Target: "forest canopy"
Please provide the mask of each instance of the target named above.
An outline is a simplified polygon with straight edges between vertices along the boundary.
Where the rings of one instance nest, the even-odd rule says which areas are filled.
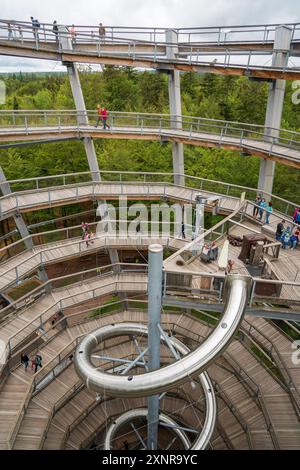
[[[196,116],[264,125],[268,89],[268,83],[254,80],[244,77],[221,76],[210,74],[181,73],[182,111],[184,115]],[[87,109],[95,109],[98,102],[113,111],[169,113],[168,94],[168,78],[166,74],[146,71],[139,71],[124,67],[105,66],[102,73],[82,70],[80,76]],[[78,141],[63,142],[0,150],[0,163],[8,179],[25,178],[89,170],[83,144]],[[67,75],[62,73],[34,74],[20,73],[0,76],[5,81],[7,92],[7,101],[0,109],[75,109],[74,103]],[[251,156],[242,156],[237,152],[220,149],[210,149],[185,145],[184,149],[185,157],[185,170],[186,174],[249,186],[257,187],[260,158]],[[158,171],[172,171],[171,144],[163,145],[157,142],[147,142],[106,139],[96,139],[95,144],[101,170]],[[295,202],[300,201],[300,171],[277,163],[273,193]],[[300,131],[300,106],[292,103],[292,82],[287,82],[285,101],[281,128]]]

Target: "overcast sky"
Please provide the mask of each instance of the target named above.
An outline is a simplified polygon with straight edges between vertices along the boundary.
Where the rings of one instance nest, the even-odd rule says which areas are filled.
[[[55,18],[59,23],[92,24],[97,24],[101,21],[104,25],[129,26],[185,27],[210,26],[244,24],[257,24],[289,22],[300,22],[300,0],[146,0],[6,0],[1,0],[0,14],[2,19],[13,19],[22,21],[30,21],[30,16],[37,17],[40,22],[52,22]],[[28,59],[10,58],[0,55],[0,72],[40,70],[61,70],[60,64],[54,62],[36,61]]]

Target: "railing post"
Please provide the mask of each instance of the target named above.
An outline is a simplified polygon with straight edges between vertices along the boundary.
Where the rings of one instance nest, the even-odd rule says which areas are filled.
[[[250,297],[249,302],[249,306],[252,307],[254,295],[255,295],[256,281],[254,280],[252,285]]]

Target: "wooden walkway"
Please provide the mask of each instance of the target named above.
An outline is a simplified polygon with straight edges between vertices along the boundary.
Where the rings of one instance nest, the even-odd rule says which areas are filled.
[[[147,285],[147,276],[143,273],[128,273],[109,274],[92,278],[81,283],[73,284],[67,287],[54,290],[50,293],[43,296],[38,299],[30,306],[24,308],[2,323],[0,329],[0,339],[7,344],[9,342],[12,351],[17,351],[22,343],[23,347],[26,340],[30,341],[35,334],[41,334],[46,331],[46,339],[48,332],[53,328],[49,321],[62,309],[77,305],[102,296],[109,295],[119,292],[146,293]]]
[[[195,53],[199,47],[192,48],[194,54],[190,57],[190,48],[181,50],[182,57],[171,59],[166,58],[165,53],[161,47],[161,42],[151,44],[145,52],[145,46],[140,49],[137,45],[139,41],[131,41],[122,48],[115,44],[111,47],[104,50],[101,43],[100,49],[97,42],[92,46],[78,45],[73,51],[61,50],[52,42],[41,42],[37,48],[35,42],[31,41],[27,42],[15,40],[11,41],[1,39],[0,44],[0,54],[21,57],[29,57],[37,59],[54,60],[56,61],[114,65],[157,69],[201,72],[205,72],[224,75],[234,75],[251,77],[275,79],[298,80],[300,72],[298,68],[287,67],[282,69],[266,65],[240,65],[225,63],[228,53],[228,49],[225,48],[226,53],[219,63],[215,63],[210,60],[201,61],[201,55],[195,58]],[[247,45],[245,49],[245,43],[242,51],[246,51],[250,54],[253,44]],[[233,42],[232,49],[236,48]]]
[[[300,250],[298,248],[294,250],[288,249],[280,249],[279,258],[274,260],[269,254],[264,254],[264,258],[267,260],[270,267],[275,276],[274,278],[286,282],[300,282]],[[242,237],[247,234],[249,234],[251,229],[255,229],[260,231],[263,230],[264,226],[260,225],[254,220],[246,220],[242,222],[245,227],[233,226],[230,230],[231,234]],[[280,293],[280,299],[285,300],[289,300],[300,301],[300,287],[291,285],[282,285]],[[270,216],[270,226],[275,232],[278,219]],[[240,253],[240,248],[238,248],[236,253]],[[270,303],[272,303],[272,299],[270,297]]]
[[[290,387],[294,386],[300,397],[300,365],[295,364],[292,360],[292,354],[295,350],[292,346],[292,341],[271,322],[261,318],[247,316],[247,322],[251,325],[253,325],[258,332],[252,331],[252,334],[257,336],[257,340],[269,350],[270,344],[270,341],[276,348],[289,373],[292,380]]]
[[[287,145],[273,144],[263,140],[256,140],[251,138],[247,138],[222,135],[206,132],[189,131],[178,129],[139,127],[114,127],[109,130],[97,129],[94,126],[71,125],[56,127],[46,126],[34,127],[16,127],[0,128],[0,142],[42,140],[60,137],[72,138],[77,137],[84,137],[116,139],[153,140],[161,140],[174,141],[189,145],[209,147],[221,147],[230,150],[236,150],[295,167],[300,169],[300,156],[299,145],[295,148]],[[245,134],[251,132],[245,129]]]
[[[88,245],[80,238],[69,239],[44,245],[36,246],[32,249],[19,254],[0,264],[0,291],[3,292],[10,286],[15,284],[19,280],[37,270],[40,265],[45,265],[57,263],[61,261],[79,256],[83,256],[106,248],[129,249],[147,249],[151,243],[159,243],[170,248],[175,250],[181,248],[186,242],[182,239],[170,237],[169,238],[157,237],[150,238],[145,236],[130,237],[124,236],[115,236],[96,235]]]
[[[245,371],[254,383],[259,386],[265,407],[280,448],[285,449],[300,449],[300,425],[288,394],[266,369],[239,341],[235,340],[228,347],[223,357],[218,360],[207,370],[217,387],[219,409],[218,416],[218,429],[222,430],[223,434],[215,434],[212,443],[213,448],[226,448],[226,438],[230,443],[231,447],[237,449],[273,449],[274,445],[262,406],[255,398],[241,374],[241,369]],[[78,378],[71,364],[46,387],[30,399],[27,412],[21,422],[13,444],[14,449],[36,449],[41,446],[43,435],[48,426],[48,432],[44,442],[44,449],[55,449],[63,447],[73,449],[88,445],[96,431],[107,421],[108,417],[142,405],[143,399],[129,400],[117,400],[97,405],[91,410],[95,395],[84,389],[78,389],[73,398],[62,401],[78,383]],[[1,447],[5,449],[7,437],[16,424],[19,408],[25,396],[32,373],[19,366],[7,379],[0,393],[0,403],[5,400],[5,412],[1,405],[2,414],[11,418],[0,420]],[[146,313],[139,311],[126,311],[122,313],[112,314],[71,327],[60,333],[39,349],[44,359],[44,367],[64,347],[73,339],[108,323],[123,321],[147,322]],[[174,324],[177,337],[185,337],[195,345],[198,335],[204,339],[210,332],[210,327],[188,316],[169,313],[163,313],[163,325],[167,332]],[[166,401],[161,404],[163,409],[171,411],[181,410],[181,416],[184,422],[190,423],[193,413],[182,410],[182,402],[178,401]],[[179,391],[187,393],[191,402],[195,402],[195,407],[203,408],[203,396],[186,384]],[[56,403],[62,403],[59,411],[51,418],[52,407]],[[108,353],[120,352],[119,346],[112,344]],[[81,416],[82,420],[66,435],[69,428]],[[123,343],[122,354],[130,352]],[[87,415],[83,414],[86,410],[90,411]],[[192,425],[198,424],[193,420]]]
[[[10,216],[14,211],[18,210],[24,212],[73,203],[88,201],[95,198],[101,200],[112,200],[117,199],[121,196],[127,196],[129,200],[140,199],[146,200],[149,199],[157,200],[162,198],[166,198],[176,202],[189,203],[194,203],[196,195],[213,196],[216,194],[198,189],[183,187],[165,183],[142,183],[137,182],[133,183],[104,182],[96,183],[91,182],[75,185],[71,185],[59,187],[51,187],[44,189],[12,193],[6,196],[0,197],[0,218],[4,218]],[[238,198],[218,195],[220,199],[219,206],[221,211],[229,212],[234,210],[239,200]]]

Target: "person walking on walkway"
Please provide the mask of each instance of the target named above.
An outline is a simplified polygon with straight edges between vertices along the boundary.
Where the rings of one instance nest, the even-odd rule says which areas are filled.
[[[272,202],[269,202],[269,203],[266,209],[266,215],[265,224],[269,224],[269,219],[270,215],[273,211]]]
[[[88,232],[88,223],[84,222],[81,223],[82,233],[82,240],[84,240],[86,232]]]
[[[282,235],[284,231],[285,227],[284,228],[285,220],[283,220],[279,223],[278,224],[276,230],[276,239],[277,241],[281,241]]]
[[[39,33],[38,31],[40,27],[40,24],[38,20],[31,16],[30,18],[32,23],[33,35],[35,40],[38,41],[39,41]]]
[[[103,129],[109,128],[111,127],[107,124],[108,114],[107,108],[103,107],[101,107],[98,103],[97,108],[97,121],[95,127],[97,128],[100,121],[101,121],[103,125]]]
[[[11,23],[7,23],[8,35],[8,40],[12,40],[13,38],[13,29]]]
[[[185,226],[183,221],[182,220],[181,227],[181,234],[183,239],[187,238],[186,237],[185,232]]]
[[[19,24],[18,26],[18,30],[19,38],[22,42],[23,40],[23,35],[22,28]]]
[[[86,247],[90,246],[89,245],[90,236],[87,230],[84,235],[84,239],[86,243]]]
[[[284,232],[283,232],[281,240],[282,240],[282,247],[283,249],[287,249],[290,243],[291,233],[291,228],[289,227],[288,226]]]
[[[26,372],[28,367],[29,362],[29,358],[27,354],[26,353],[22,353],[21,356],[21,362],[24,366]]]
[[[299,244],[300,238],[300,227],[298,227],[294,230],[296,231],[291,235],[290,240],[290,246],[291,250],[294,250],[297,246]]]
[[[34,373],[36,373],[38,369],[38,367],[42,367],[42,356],[40,354],[36,354],[34,362],[35,362],[35,368]]]
[[[57,44],[58,42],[58,34],[59,32],[57,22],[55,19],[53,22],[53,26],[52,30],[55,36],[55,40]]]
[[[76,41],[76,34],[77,36],[74,24],[73,23],[71,27],[69,27],[69,31],[71,35],[71,38],[73,45]]]
[[[105,130],[106,128],[110,128],[110,127],[107,123],[108,116],[108,112],[106,107],[102,107],[101,110],[101,117],[103,125],[103,129]]]
[[[261,196],[259,195],[257,195],[254,203],[255,205],[253,207],[253,217],[257,217],[259,212],[259,207],[261,200]]]
[[[266,202],[264,198],[262,198],[260,202],[259,209],[259,220],[262,221],[263,215],[267,207],[267,206]]]
[[[102,42],[104,42],[105,38],[106,32],[105,28],[102,23],[99,23],[99,35]]]

